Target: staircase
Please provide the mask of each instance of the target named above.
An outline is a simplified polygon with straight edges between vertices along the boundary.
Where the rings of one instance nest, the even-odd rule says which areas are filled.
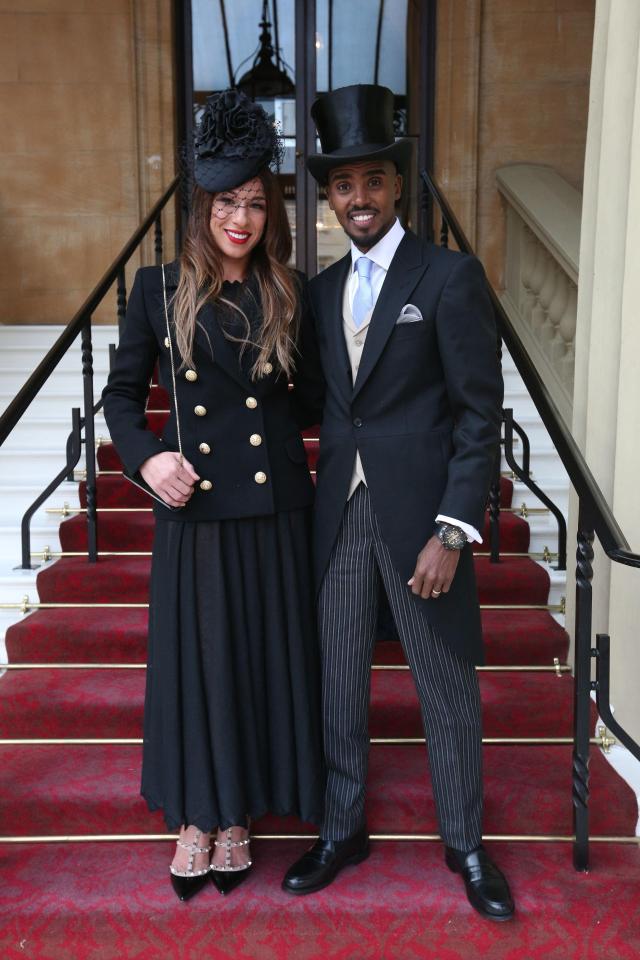
[[[372,741],[367,810],[374,851],[366,864],[345,871],[329,889],[308,898],[292,898],[279,890],[283,872],[308,844],[309,825],[268,816],[253,826],[255,874],[226,900],[211,887],[186,907],[178,903],[167,881],[171,847],[160,814],[149,814],[139,792],[147,597],[152,529],[148,498],[117,475],[121,464],[110,442],[98,445],[98,504],[100,561],[92,566],[79,554],[87,550],[85,517],[40,513],[35,522],[34,548],[67,554],[34,572],[10,571],[20,557],[15,514],[2,513],[3,600],[19,601],[24,592],[53,608],[37,609],[8,628],[5,642],[10,664],[53,664],[57,667],[7,670],[0,682],[0,857],[4,882],[0,887],[2,957],[181,958],[404,960],[419,958],[601,958],[616,960],[637,957],[640,859],[636,845],[594,843],[592,874],[577,874],[571,864],[571,737],[573,682],[566,664],[568,644],[560,610],[565,576],[527,555],[555,549],[553,521],[523,486],[504,476],[501,485],[501,564],[491,564],[487,556],[488,526],[476,560],[488,660],[480,675],[483,707],[487,844],[512,882],[518,910],[515,922],[500,927],[481,920],[468,905],[460,881],[444,867],[429,783],[418,702],[398,644],[380,640],[374,659],[370,730]],[[30,501],[60,466],[69,423],[69,386],[62,378],[12,447],[1,452],[2,481],[16,506]],[[636,798],[596,749],[592,757],[591,829],[594,836],[633,837],[637,817]],[[531,436],[533,476],[555,500],[566,503],[568,483],[509,358],[505,358],[506,403]],[[86,506],[83,481],[62,487],[51,503]],[[166,395],[153,387],[148,409],[166,409]],[[113,330],[100,330],[102,368]],[[317,450],[310,434],[306,441],[312,470]],[[159,431],[165,414],[150,414],[150,426]],[[14,463],[16,473],[5,474],[4,463]],[[56,389],[67,405],[57,408]],[[526,502],[528,518],[519,515],[522,502]]]

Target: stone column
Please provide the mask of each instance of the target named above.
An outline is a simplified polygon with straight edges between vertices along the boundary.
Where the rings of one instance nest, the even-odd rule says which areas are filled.
[[[577,323],[573,430],[592,471],[634,551],[640,551],[640,510],[636,499],[640,478],[640,383],[636,359],[640,353],[640,272],[637,267],[640,256],[640,4],[635,0],[597,0],[584,185]],[[640,740],[640,629],[640,572],[613,564],[597,548],[594,584],[594,631],[608,631],[612,638],[612,699],[618,718],[636,739]],[[571,504],[571,528],[575,533],[576,503]]]

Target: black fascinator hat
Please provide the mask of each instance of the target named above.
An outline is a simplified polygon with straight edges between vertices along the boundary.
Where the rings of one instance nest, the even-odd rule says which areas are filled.
[[[194,168],[193,173],[195,181],[201,188],[210,193],[231,189],[255,177],[261,170],[280,159],[281,143],[274,120],[259,106],[238,90],[230,89],[209,96],[195,132]]]
[[[392,160],[402,174],[406,169],[411,155],[411,141],[404,139],[396,142],[393,123],[394,109],[394,98],[391,89],[380,85],[362,84],[338,88],[317,99],[312,106],[311,115],[315,123],[323,152],[308,157],[307,166],[313,177],[322,185],[327,185],[329,171],[342,163],[369,160]]]

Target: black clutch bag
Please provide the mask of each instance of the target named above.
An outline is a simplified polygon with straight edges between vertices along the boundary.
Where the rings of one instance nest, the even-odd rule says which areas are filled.
[[[179,452],[179,462],[182,467],[183,461],[183,456],[180,427],[179,414],[177,399],[175,370],[173,348],[168,312],[164,264],[162,264],[163,301],[167,335],[167,342],[169,350],[172,379],[173,396],[176,416],[176,422]],[[139,471],[131,474],[123,464],[122,476],[167,509],[173,511],[180,511],[183,507],[174,507],[164,501],[142,477]]]

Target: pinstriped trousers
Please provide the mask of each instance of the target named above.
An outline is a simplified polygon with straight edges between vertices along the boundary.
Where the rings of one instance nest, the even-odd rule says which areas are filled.
[[[368,712],[380,579],[385,588],[403,649],[417,688],[425,731],[440,833],[446,844],[464,852],[473,849],[481,842],[482,796],[481,720],[479,686],[475,667],[453,652],[428,623],[420,606],[425,602],[413,595],[395,568],[377,522],[366,486],[361,483],[345,507],[342,524],[321,588],[319,599],[319,629],[322,664],[324,749],[327,768],[325,811],[321,834],[324,839],[339,840],[352,836],[363,824],[369,744]]]

